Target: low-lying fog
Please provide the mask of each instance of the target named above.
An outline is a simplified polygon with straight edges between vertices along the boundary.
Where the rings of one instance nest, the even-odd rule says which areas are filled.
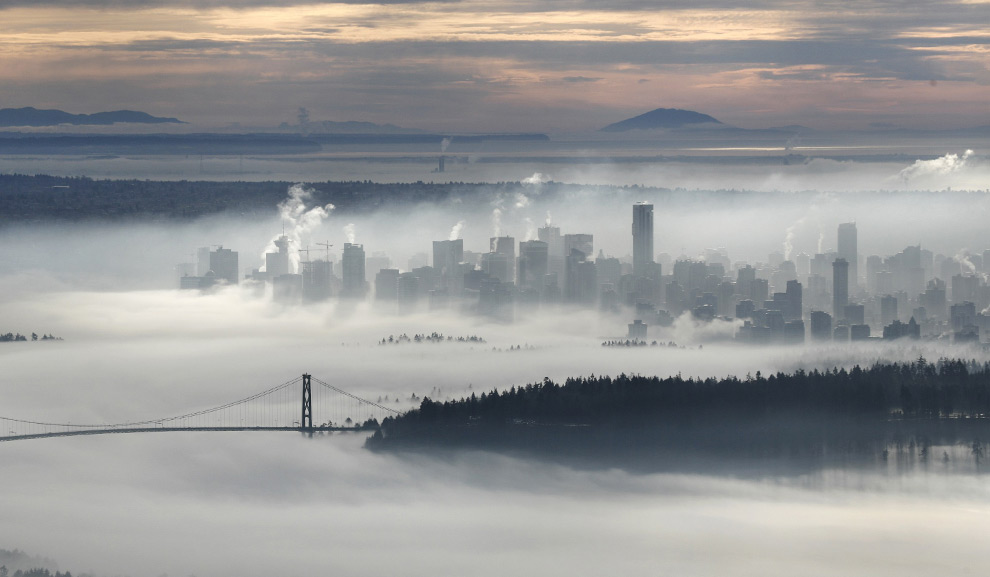
[[[63,570],[110,575],[507,575],[920,575],[978,573],[985,564],[985,536],[990,528],[989,490],[982,476],[939,468],[896,475],[884,468],[747,479],[719,475],[635,474],[617,470],[581,470],[485,453],[378,455],[361,449],[364,434],[340,434],[307,439],[291,433],[162,433],[46,439],[0,443],[0,547],[53,557]],[[984,351],[938,344],[747,348],[727,343],[728,323],[704,327],[682,319],[664,335],[685,348],[612,348],[599,346],[604,338],[624,336],[629,317],[586,312],[534,315],[509,325],[447,314],[395,316],[379,313],[370,303],[348,310],[336,303],[288,309],[236,287],[205,294],[178,290],[174,267],[199,247],[218,244],[239,251],[241,270],[262,265],[261,254],[282,225],[274,209],[270,218],[242,222],[219,217],[180,225],[45,226],[0,230],[0,331],[57,335],[61,342],[0,343],[0,416],[54,422],[116,422],[168,417],[242,398],[306,373],[363,397],[401,399],[396,408],[413,407],[412,395],[444,398],[575,375],[632,373],[713,376],[953,356],[986,360]],[[725,246],[731,258],[760,260],[782,248],[789,227],[794,251],[834,248],[837,223],[857,220],[860,254],[890,254],[915,243],[948,254],[986,248],[987,196],[953,194],[896,198],[884,195],[752,196],[729,203],[676,203],[656,212],[656,251],[696,256],[706,247]],[[629,196],[542,205],[537,189],[531,196],[498,199],[473,215],[431,208],[353,218],[331,214],[319,223],[289,223],[300,244],[346,241],[346,225],[369,255],[385,250],[399,269],[462,221],[466,250],[483,251],[496,228],[521,240],[550,213],[564,233],[590,232],[607,255],[631,253]],[[486,343],[378,345],[383,337],[436,331],[453,337],[479,335]]]

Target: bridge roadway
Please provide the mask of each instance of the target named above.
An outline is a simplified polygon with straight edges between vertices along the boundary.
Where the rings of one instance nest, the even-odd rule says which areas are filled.
[[[348,427],[245,427],[232,426],[228,427],[149,427],[127,428],[123,427],[103,429],[94,429],[8,436],[0,437],[0,442],[56,437],[63,437],[89,435],[164,432],[237,432],[248,431],[267,432],[271,431],[298,432],[306,434],[330,432],[367,432],[367,429]]]

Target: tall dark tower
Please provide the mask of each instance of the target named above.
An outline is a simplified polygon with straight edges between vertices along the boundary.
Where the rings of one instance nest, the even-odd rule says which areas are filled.
[[[654,239],[653,204],[640,202],[633,205],[633,220],[632,224],[633,246],[633,274],[637,277],[644,277],[648,275],[649,264],[654,261]]]
[[[856,223],[842,223],[838,225],[838,230],[837,249],[838,257],[845,259],[849,266],[849,279],[851,279],[851,286],[855,288],[858,284],[858,257],[857,234]]]
[[[342,286],[340,295],[342,298],[363,299],[366,293],[365,264],[365,252],[362,245],[349,243],[345,243],[342,258]]]
[[[837,320],[843,319],[845,314],[844,310],[849,301],[849,264],[844,258],[837,258],[833,263],[833,317]]]

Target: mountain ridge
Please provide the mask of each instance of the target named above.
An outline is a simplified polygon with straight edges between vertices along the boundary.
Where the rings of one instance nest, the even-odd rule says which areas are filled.
[[[120,123],[160,124],[169,123],[185,124],[177,118],[157,117],[141,111],[123,110],[100,112],[89,114],[75,114],[56,109],[37,109],[33,107],[7,108],[0,109],[0,127],[10,127],[25,126],[36,127],[64,125],[110,125]]]
[[[723,125],[720,121],[706,114],[688,110],[667,108],[657,108],[649,112],[608,125],[600,129],[600,132],[623,132],[631,130],[647,130],[663,128],[679,128],[687,125],[702,124],[712,124]]]

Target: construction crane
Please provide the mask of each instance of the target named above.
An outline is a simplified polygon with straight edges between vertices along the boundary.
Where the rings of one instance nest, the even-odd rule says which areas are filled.
[[[310,253],[309,245],[307,245],[306,248],[300,248],[296,250],[301,253],[305,252],[307,256],[306,257],[306,261],[304,262],[309,262],[310,260],[309,252]]]
[[[330,248],[334,245],[328,242],[322,243],[315,243],[319,246],[325,247],[326,249],[326,261],[330,263],[330,257],[329,259],[330,252]]]

